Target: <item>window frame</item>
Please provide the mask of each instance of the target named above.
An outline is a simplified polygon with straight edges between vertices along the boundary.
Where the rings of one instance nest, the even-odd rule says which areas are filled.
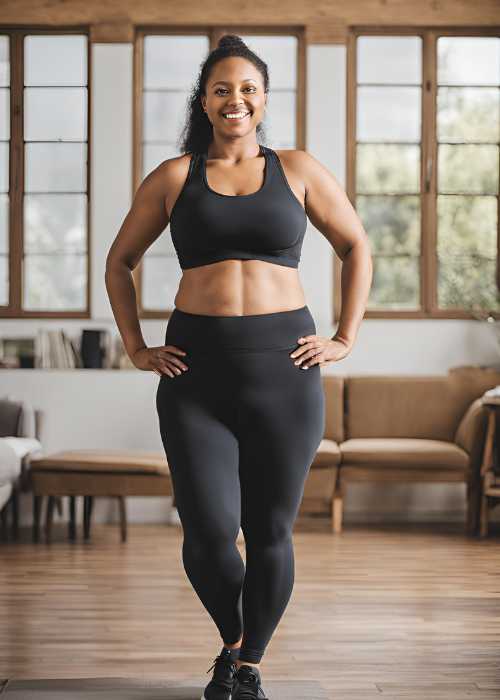
[[[420,308],[413,310],[366,310],[363,318],[376,318],[393,319],[397,318],[474,319],[473,314],[463,308],[451,309],[438,308],[437,301],[437,136],[436,126],[437,104],[437,39],[444,36],[500,37],[500,26],[480,27],[474,26],[452,27],[440,27],[426,26],[422,27],[396,26],[358,25],[349,27],[347,39],[346,134],[346,194],[354,207],[356,199],[356,144],[357,90],[357,37],[374,35],[419,36],[422,40],[422,75],[420,187],[421,218],[420,291]],[[334,254],[333,267],[333,323],[339,322],[341,307],[341,277],[342,263],[339,257]],[[497,287],[500,291],[499,259],[500,255],[500,193],[497,193]],[[426,186],[426,165],[431,162],[430,174]],[[500,311],[491,314],[496,318],[500,318]]]
[[[9,37],[10,93],[9,187],[9,301],[7,306],[0,306],[0,318],[91,318],[90,303],[91,297],[92,261],[91,208],[91,179],[92,99],[91,46],[89,26],[31,26],[22,28],[0,25],[0,35]],[[24,236],[24,216],[23,212],[25,148],[24,143],[24,40],[25,36],[40,35],[48,35],[71,34],[85,35],[87,39],[87,130],[86,217],[87,221],[86,234],[87,241],[86,252],[87,261],[86,308],[80,311],[74,310],[26,310],[22,308]]]
[[[220,37],[227,33],[241,35],[254,34],[274,36],[281,35],[297,37],[296,149],[305,150],[306,120],[306,26],[298,26],[282,25],[278,26],[244,25],[234,25],[202,26],[182,25],[170,26],[142,25],[136,27],[134,45],[134,69],[133,82],[134,86],[133,131],[134,136],[133,153],[133,186],[135,194],[142,181],[142,111],[144,39],[149,34],[160,35],[203,35],[209,37],[209,52],[216,47]],[[162,310],[151,310],[143,308],[142,299],[142,287],[143,259],[139,263],[132,273],[136,290],[137,307],[139,318],[146,319],[168,319],[172,313],[173,308]]]

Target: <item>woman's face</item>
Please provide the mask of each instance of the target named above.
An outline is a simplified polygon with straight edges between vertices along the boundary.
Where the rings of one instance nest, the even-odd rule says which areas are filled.
[[[201,95],[201,102],[214,129],[225,135],[233,134],[241,136],[255,130],[258,124],[263,120],[265,105],[267,100],[261,74],[252,62],[240,57],[228,57],[218,62],[212,70],[206,84],[206,95]],[[234,117],[227,117],[223,115],[228,112],[240,112],[244,113]]]

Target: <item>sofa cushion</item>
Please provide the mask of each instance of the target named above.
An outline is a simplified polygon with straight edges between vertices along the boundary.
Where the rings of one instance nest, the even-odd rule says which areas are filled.
[[[323,374],[322,377],[325,400],[325,429],[324,434],[325,438],[336,441],[338,443],[345,439],[344,426],[344,377],[341,375],[331,375]]]
[[[347,440],[340,444],[340,448],[342,456],[342,464],[384,467],[418,467],[464,469],[469,469],[469,457],[466,451],[455,444],[450,442],[436,440],[405,438],[356,438]]]
[[[14,395],[5,395],[0,398],[0,437],[13,436],[37,439],[36,411],[32,405],[27,401],[16,398]]]
[[[3,486],[8,483],[13,482],[20,476],[21,470],[21,459],[12,445],[8,444],[8,438],[0,438],[0,486]]]
[[[341,452],[338,443],[325,437],[320,443],[313,461],[311,467],[318,468],[326,468],[338,465],[341,460]]]
[[[32,471],[40,470],[81,471],[87,472],[92,471],[109,473],[110,472],[120,472],[169,474],[168,464],[165,456],[158,452],[122,449],[81,449],[79,450],[66,450],[45,455],[30,461]]]
[[[469,404],[464,401],[463,391],[459,382],[451,381],[448,376],[402,375],[384,376],[354,376],[346,378],[345,384],[346,404],[345,439],[362,438],[411,438],[453,442],[458,425]]]
[[[8,397],[2,397],[0,400],[0,437],[13,436],[17,436],[21,427],[22,413],[22,402],[12,400]]]

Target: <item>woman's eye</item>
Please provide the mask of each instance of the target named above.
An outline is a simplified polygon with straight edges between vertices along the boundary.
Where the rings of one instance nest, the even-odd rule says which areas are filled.
[[[221,88],[220,88],[215,91],[217,95],[218,94],[222,92],[227,92],[225,89]],[[255,91],[255,88],[251,87],[246,87],[248,88],[244,88],[244,90],[249,90],[253,92]]]

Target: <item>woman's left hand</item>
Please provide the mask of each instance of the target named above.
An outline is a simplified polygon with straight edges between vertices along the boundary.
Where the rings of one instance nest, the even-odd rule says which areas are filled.
[[[335,338],[328,338],[316,335],[309,335],[297,339],[300,347],[292,352],[290,355],[295,364],[305,369],[316,364],[323,366],[329,363],[343,359],[349,354],[352,346],[345,341]]]

